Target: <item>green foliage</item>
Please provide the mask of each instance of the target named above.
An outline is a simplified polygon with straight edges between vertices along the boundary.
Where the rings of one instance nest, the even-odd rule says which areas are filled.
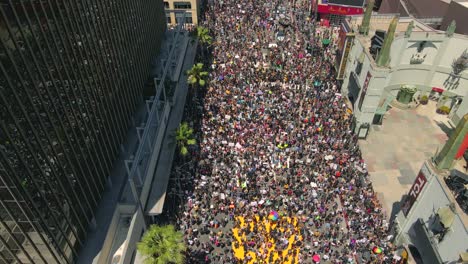
[[[191,69],[187,71],[187,80],[189,84],[194,85],[205,86],[206,84],[206,79],[208,75],[208,72],[204,71],[203,70],[203,63],[197,63],[193,65]]]
[[[21,186],[24,188],[26,188],[28,185],[27,179],[23,179],[21,182]]]
[[[184,253],[186,249],[186,245],[184,244],[183,235],[181,232],[176,231],[173,225],[160,226],[152,224],[143,236],[141,240],[137,245],[138,251],[145,257],[144,264],[183,264],[185,260],[185,256]]]
[[[197,27],[197,36],[199,40],[199,42],[203,45],[211,45],[212,43],[212,38],[209,34],[209,30],[207,28],[201,27]]]
[[[421,95],[420,102],[421,104],[426,105],[428,102],[428,96],[427,95],[423,95],[422,97]]]
[[[449,114],[451,109],[447,106],[444,105],[444,106],[439,107],[437,110],[438,113],[443,114]]]
[[[186,155],[188,154],[188,150],[187,146],[190,145],[195,145],[197,140],[193,138],[193,129],[186,123],[188,122],[182,122],[176,132],[176,137],[177,145],[179,146],[181,155],[185,156]]]
[[[379,53],[376,61],[377,65],[383,67],[387,67],[390,61],[390,51],[391,47],[395,34],[396,28],[398,24],[398,17],[394,17],[394,18],[391,22],[387,31],[380,53]]]

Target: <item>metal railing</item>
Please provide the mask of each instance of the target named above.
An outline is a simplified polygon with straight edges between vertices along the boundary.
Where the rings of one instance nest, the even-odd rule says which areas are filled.
[[[147,176],[154,172],[156,165],[154,154],[154,151],[160,149],[162,139],[161,132],[163,136],[167,124],[167,120],[170,112],[172,100],[168,100],[165,87],[165,82],[166,78],[171,79],[173,68],[173,63],[178,61],[180,53],[175,51],[178,47],[184,28],[185,12],[183,18],[179,23],[173,34],[171,47],[166,60],[163,64],[162,72],[159,83],[156,78],[154,79],[156,90],[156,95],[146,102],[147,117],[145,123],[138,127],[136,127],[138,139],[138,147],[132,158],[125,160],[125,165],[127,172],[127,178],[134,199],[137,204],[137,208],[143,215],[144,209],[141,201],[146,201],[146,197],[140,197],[141,193],[136,189],[143,186]],[[124,195],[122,192],[126,187],[124,185],[120,195]]]
[[[441,25],[443,20],[443,17],[414,17],[420,22],[426,24]]]

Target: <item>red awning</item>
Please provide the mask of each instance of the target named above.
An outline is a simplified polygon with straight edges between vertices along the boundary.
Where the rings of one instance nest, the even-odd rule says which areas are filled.
[[[444,89],[442,88],[437,87],[433,87],[432,90],[432,91],[440,93],[444,92]]]
[[[346,15],[356,15],[363,14],[363,8],[357,7],[341,6],[337,5],[333,5],[319,4],[318,8],[318,12],[320,13],[327,14]]]

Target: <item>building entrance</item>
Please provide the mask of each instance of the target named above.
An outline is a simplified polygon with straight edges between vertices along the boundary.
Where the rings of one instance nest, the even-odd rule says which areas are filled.
[[[359,91],[360,93],[361,88],[358,83],[356,74],[353,72],[351,72],[350,78],[348,86],[348,95],[347,95],[349,100],[353,106],[353,111],[354,109],[354,105],[359,96]]]

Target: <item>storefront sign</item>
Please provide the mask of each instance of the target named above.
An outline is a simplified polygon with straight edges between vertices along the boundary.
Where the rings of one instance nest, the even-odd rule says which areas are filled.
[[[337,71],[340,67],[341,62],[342,60],[342,56],[344,52],[344,48],[346,39],[346,36],[349,31],[348,26],[346,26],[346,23],[341,23],[340,30],[339,28],[338,43],[336,52],[335,63],[335,68]]]
[[[319,4],[318,12],[321,13],[326,14],[345,15],[358,15],[363,14],[363,8],[357,7],[342,6],[334,5],[329,5]]]
[[[347,33],[349,32],[349,28],[348,28],[347,24],[343,23],[342,22],[340,26],[339,37],[338,44],[338,48],[341,52],[343,51],[346,38]]]
[[[345,44],[344,45],[344,49],[342,55],[337,78],[338,80],[342,80],[343,78],[346,67],[347,61],[354,39],[354,34],[350,34],[346,36]]]
[[[363,89],[360,97],[358,105],[358,108],[361,112],[362,105],[366,95],[370,80],[371,80],[372,76],[370,72],[368,72],[366,76],[366,78],[363,85]]]
[[[427,179],[425,175],[425,171],[424,173],[422,168],[415,180],[401,209],[405,216],[407,216],[416,200],[427,182]]]
[[[365,0],[326,0],[329,2],[327,3],[333,5],[350,6],[359,7],[363,7],[364,5]]]

